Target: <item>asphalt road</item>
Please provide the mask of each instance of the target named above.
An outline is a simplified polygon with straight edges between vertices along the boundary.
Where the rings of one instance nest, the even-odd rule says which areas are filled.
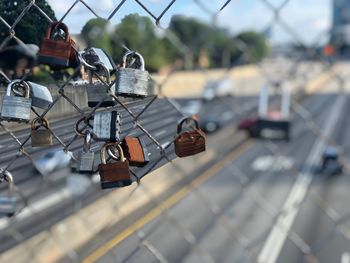
[[[285,225],[278,227],[282,234],[287,233],[285,239],[274,239],[274,251],[281,246],[278,256],[274,261],[270,259],[260,262],[308,262],[314,259],[318,262],[348,262],[350,243],[345,226],[349,228],[348,217],[349,211],[347,201],[350,194],[348,190],[350,180],[348,175],[329,177],[315,174],[314,169],[307,168],[311,154],[315,156],[315,145],[322,150],[323,144],[307,127],[304,120],[296,115],[292,121],[292,139],[290,143],[280,142],[256,141],[241,154],[233,157],[199,184],[197,191],[189,191],[172,206],[150,221],[146,221],[138,231],[131,229],[132,233],[117,242],[120,229],[116,227],[115,237],[110,233],[111,239],[110,243],[90,245],[81,250],[82,257],[87,257],[85,262],[232,262],[255,262],[260,259],[263,248],[267,245],[269,236],[276,225],[276,219],[281,217],[290,218],[294,211],[283,211],[292,188],[298,183],[296,179],[300,173],[306,169],[312,173],[311,189],[300,203],[292,203],[297,212],[288,233]],[[350,124],[347,121],[347,115],[350,105],[350,100],[347,96],[327,95],[316,95],[304,101],[304,106],[311,113],[316,124],[327,131],[327,124],[333,121],[337,124],[328,130],[336,142],[348,152],[350,146],[347,139]],[[270,157],[277,153],[280,160]],[[344,103],[340,103],[339,97],[343,97]],[[338,110],[341,114],[334,115]],[[109,231],[114,231],[112,226]]]
[[[2,241],[0,247],[1,252],[19,243],[7,227],[11,225],[21,235],[22,239],[26,239],[46,229],[71,214],[75,212],[77,201],[81,207],[89,204],[109,191],[100,191],[98,184],[94,187],[87,189],[83,198],[76,198],[67,191],[67,178],[74,175],[68,168],[51,174],[47,176],[43,176],[35,172],[31,162],[26,156],[20,156],[9,169],[14,176],[17,189],[18,206],[21,212],[11,220],[0,219],[0,234]],[[139,119],[140,123],[164,146],[172,140],[176,134],[176,123],[182,117],[172,104],[162,99],[157,99]],[[230,97],[216,100],[205,103],[203,107],[207,109],[214,109],[213,113],[228,112],[221,122],[224,126],[238,121],[242,113],[249,113],[256,108],[257,97],[249,96],[245,97]],[[142,168],[132,168],[136,175],[141,176],[150,169],[154,170],[167,162],[165,158],[160,159],[159,148],[140,130],[134,128],[130,118],[126,112],[118,108],[122,115],[122,137],[130,132],[141,137],[146,143],[150,159],[150,164]],[[51,124],[53,130],[64,142],[68,142],[74,137],[73,128],[78,116],[73,116],[67,119],[56,121]],[[0,157],[0,166],[4,166],[14,157],[17,146],[9,135],[0,135],[0,144],[6,153]],[[48,148],[36,148],[27,147],[28,151],[34,159],[44,155]],[[75,154],[82,149],[82,139],[78,138],[68,148]],[[182,108],[192,104],[194,99],[175,101],[177,107]],[[22,130],[14,133],[22,142],[28,135],[29,130]],[[135,103],[130,105],[130,109],[136,113],[143,109],[144,104]],[[167,156],[170,160],[175,158],[173,145],[166,150]],[[236,115],[231,109],[232,104],[243,105]],[[3,195],[7,195],[7,188],[3,184],[0,189]],[[95,143],[91,146],[99,149],[100,143]],[[99,154],[97,150],[95,160],[99,160]],[[61,147],[57,144],[49,148]],[[35,224],[39,220],[42,224]],[[40,219],[37,218],[40,213]]]

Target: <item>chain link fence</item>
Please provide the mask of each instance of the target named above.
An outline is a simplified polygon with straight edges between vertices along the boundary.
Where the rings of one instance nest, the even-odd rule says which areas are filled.
[[[152,76],[153,94],[141,99],[126,99],[115,97],[115,105],[107,110],[117,109],[122,116],[122,138],[129,134],[141,137],[151,153],[149,162],[144,168],[131,168],[134,184],[126,188],[110,191],[100,189],[98,176],[85,176],[68,174],[67,183],[79,188],[69,193],[61,178],[52,180],[49,176],[42,174],[24,173],[32,165],[37,166],[35,159],[46,150],[30,147],[31,129],[28,125],[14,125],[3,120],[0,124],[2,129],[1,140],[10,141],[8,148],[2,150],[1,195],[14,196],[17,201],[17,210],[14,216],[1,219],[2,259],[6,263],[13,259],[17,262],[51,262],[55,261],[72,262],[128,262],[224,262],[220,255],[206,239],[208,235],[232,253],[227,262],[275,262],[280,249],[270,244],[276,242],[271,236],[277,236],[290,242],[301,255],[304,262],[323,262],[322,253],[336,235],[340,234],[344,239],[349,240],[348,211],[342,207],[335,207],[314,189],[320,187],[314,184],[311,165],[317,164],[321,158],[320,149],[331,144],[339,153],[346,175],[349,163],[347,150],[332,135],[347,99],[345,91],[347,84],[345,63],[332,61],[318,52],[320,40],[330,38],[330,31],[322,32],[312,41],[304,41],[298,29],[293,28],[283,17],[282,13],[293,0],[287,0],[277,5],[266,0],[255,1],[263,5],[272,15],[272,19],[263,31],[267,32],[277,24],[300,47],[302,56],[285,59],[269,58],[253,65],[260,80],[247,80],[248,85],[276,85],[276,94],[285,88],[291,90],[291,123],[298,123],[298,137],[307,136],[310,154],[298,163],[291,162],[287,170],[278,170],[284,157],[293,154],[287,143],[268,139],[254,141],[244,136],[230,125],[217,135],[208,136],[206,154],[188,159],[175,159],[174,144],[177,121],[186,116],[182,103],[167,96],[163,89],[178,73],[178,69],[174,69],[161,78]],[[32,116],[41,120],[57,107],[74,109],[75,113],[54,122],[48,129],[53,138],[54,143],[76,159],[83,146],[83,138],[74,132],[74,125],[79,120],[87,127],[91,116],[99,109],[98,105],[89,110],[75,98],[84,96],[84,85],[71,92],[70,81],[82,69],[78,66],[65,82],[56,81],[48,67],[40,66],[41,70],[52,80],[54,100],[46,110],[40,111],[32,107]],[[264,182],[273,184],[277,174],[292,187],[287,189],[280,188],[290,194],[284,206],[274,204],[269,195],[258,186],[260,182],[232,159],[237,149],[249,150],[253,143],[266,155],[271,156],[270,165],[264,171]],[[291,227],[298,211],[306,202],[318,208],[325,217],[333,223],[332,230],[316,242],[310,242]],[[207,112],[213,112],[219,115],[224,111],[231,112],[230,122],[253,114],[258,108],[258,100],[237,95],[215,98],[214,102],[203,102]],[[162,13],[156,14],[143,1],[133,0],[133,4],[139,7],[153,19],[156,27],[180,53],[185,61],[193,55],[191,49],[170,30],[162,25],[163,16],[171,12],[178,0],[167,1]],[[184,218],[176,214],[176,204],[190,198],[196,198],[196,207],[191,207],[187,212],[204,213],[210,222],[205,228],[214,230],[202,236],[186,225]],[[315,86],[314,78],[321,75],[337,93],[332,95],[335,102],[329,110],[330,117],[325,126],[320,116],[326,107],[321,104],[313,107],[310,102],[318,96],[307,92]],[[265,219],[256,233],[252,234],[237,223],[238,216],[229,210],[238,208],[247,199],[252,208],[263,214]],[[39,8],[35,1],[28,1],[28,5],[11,25],[0,16],[0,22],[8,28],[8,36],[0,46],[0,52],[13,40],[27,48],[16,35],[16,26],[22,18],[35,10],[51,23],[52,19]],[[212,172],[217,179],[226,176],[232,179],[229,200],[219,201],[206,187]],[[215,24],[222,12],[230,6],[235,6],[235,1],[221,1],[213,11],[206,1],[195,0],[197,11],[203,13]],[[172,240],[179,235],[183,241],[179,249],[182,253],[175,255],[154,240],[152,235],[163,227],[168,227],[167,239]],[[242,60],[256,61],[255,55],[243,40],[233,39],[232,43],[240,49]],[[85,1],[77,0],[66,7],[67,12],[58,20],[63,23],[77,5],[84,5],[96,18],[101,16]],[[241,66],[230,66],[219,72],[216,78],[221,79],[230,78]],[[123,0],[110,10],[107,20],[113,19],[128,2]],[[211,69],[199,68],[194,74],[200,75],[204,81],[211,81]],[[108,83],[100,75],[94,74],[109,90],[116,82],[117,76],[112,76],[112,82]],[[101,143],[95,142],[92,146],[98,161]],[[224,241],[214,238],[216,231],[223,231],[225,235]],[[116,37],[120,49],[130,51],[126,44]],[[9,172],[13,176],[14,186],[8,191]],[[111,236],[116,230],[123,238],[115,239]],[[21,79],[25,81],[34,72],[28,71]],[[133,241],[125,248],[123,242],[132,237]],[[247,153],[242,151],[240,158],[249,158]],[[6,83],[12,82],[2,71]],[[148,211],[145,217],[136,211]],[[43,205],[50,212],[42,213]],[[278,104],[278,100],[273,99],[273,107]],[[125,221],[131,213],[131,222]],[[218,113],[213,110],[220,105]],[[55,193],[44,197],[48,193]]]

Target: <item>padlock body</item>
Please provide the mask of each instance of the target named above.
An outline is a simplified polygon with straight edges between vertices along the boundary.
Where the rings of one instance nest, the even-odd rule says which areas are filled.
[[[91,47],[92,48],[88,48],[84,53],[84,57],[89,64],[93,64],[97,62],[99,62],[103,64],[111,73],[114,73],[116,66],[113,60],[104,50],[99,48]]]
[[[119,162],[103,164],[102,163],[98,166],[101,182],[101,188],[104,189],[120,187],[124,187],[130,185],[132,182],[129,167],[128,161],[123,161],[125,162],[117,161]]]
[[[9,121],[22,122],[28,122],[30,119],[31,102],[31,98],[18,97],[14,96],[9,96],[5,95],[3,98],[2,108],[1,113],[1,119]]]
[[[16,198],[14,197],[0,196],[0,217],[8,216],[9,217],[13,216],[16,212]]]
[[[37,107],[42,109],[46,109],[53,101],[52,96],[50,92],[47,87],[28,81],[28,83],[30,87],[30,97],[32,100],[32,106]]]
[[[105,85],[101,83],[97,83],[95,84],[89,84],[86,86],[86,90],[88,99],[88,107],[94,107],[100,103],[103,99],[103,102],[98,106],[101,107],[108,107],[116,105],[112,97],[108,95],[108,87]],[[115,85],[113,85],[110,89],[111,93],[115,95]]]
[[[183,132],[176,138],[175,143],[175,152],[178,157],[185,157],[195,155],[201,152],[205,151],[206,147],[205,142],[205,137],[203,132],[195,130],[191,131]]]
[[[141,167],[146,165],[149,161],[148,151],[145,144],[144,143],[140,138],[130,136],[126,136],[123,141],[121,146],[125,155],[125,156],[129,162],[130,166],[134,166]]]
[[[49,130],[45,129],[40,129],[38,130],[32,130],[31,135],[32,148],[33,147],[37,147],[48,146],[52,145],[52,135]]]
[[[65,67],[69,66],[69,63],[71,55],[71,45],[69,42],[53,40],[51,39],[44,39],[41,44],[41,46],[38,59],[40,63],[45,64],[52,66],[61,66]]]
[[[148,95],[148,89],[149,75],[148,71],[138,70],[140,69],[124,68],[120,68],[117,73],[116,92],[118,95],[130,97],[144,97]]]
[[[94,171],[94,162],[95,156],[94,152],[88,151],[86,152],[82,151],[78,153],[78,158],[77,171],[81,173],[93,173]]]
[[[116,111],[112,111],[110,112],[96,112],[94,116],[93,131],[94,139],[97,141],[106,141],[115,142],[120,140],[120,136],[121,122],[120,116]]]

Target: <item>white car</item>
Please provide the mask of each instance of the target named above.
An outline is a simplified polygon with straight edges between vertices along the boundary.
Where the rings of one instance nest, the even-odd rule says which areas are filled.
[[[35,169],[40,173],[43,175],[47,175],[51,173],[56,170],[62,169],[68,166],[72,157],[72,152],[68,151],[69,152],[65,152],[61,149],[54,149],[49,151],[44,155],[42,157],[35,161]]]
[[[234,87],[234,85],[233,80],[227,78],[223,78],[221,79],[212,81],[208,81],[203,91],[203,96],[204,100],[211,100],[217,97],[222,97],[230,95],[233,95]]]

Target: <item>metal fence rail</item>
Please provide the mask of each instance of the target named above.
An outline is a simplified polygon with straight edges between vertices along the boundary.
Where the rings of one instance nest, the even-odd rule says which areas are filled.
[[[48,241],[61,248],[64,258],[58,257],[62,261],[79,262],[87,256],[79,250],[84,244],[79,247],[72,247],[53,231],[54,224],[73,214],[79,218],[80,227],[92,236],[100,244],[108,242],[111,238],[80,212],[91,203],[100,200],[104,205],[101,209],[112,209],[115,217],[122,208],[122,204],[133,197],[134,191],[148,197],[151,205],[159,208],[153,219],[158,218],[165,224],[171,225],[184,239],[186,255],[197,254],[200,262],[219,262],[215,255],[211,254],[200,238],[186,228],[170,209],[174,205],[168,205],[163,198],[154,196],[152,186],[143,183],[143,177],[168,162],[186,184],[186,189],[178,195],[194,195],[209,212],[214,222],[219,221],[232,243],[240,244],[240,254],[234,261],[241,262],[275,262],[274,251],[269,251],[269,237],[272,231],[278,232],[295,245],[296,249],[304,255],[304,262],[322,262],[318,255],[330,241],[335,232],[340,233],[345,239],[349,239],[348,211],[337,211],[320,195],[309,190],[313,185],[311,171],[300,168],[293,164],[288,171],[280,175],[296,184],[292,191],[300,191],[299,198],[293,199],[281,210],[274,207],[265,195],[252,186],[253,180],[239,167],[232,164],[232,160],[224,161],[229,153],[217,154],[218,170],[223,171],[236,179],[237,194],[232,202],[244,196],[252,201],[257,208],[263,212],[270,222],[255,238],[246,237],[228,215],[226,206],[218,206],[200,189],[205,180],[197,182],[180,162],[174,162],[175,157],[173,145],[177,120],[185,115],[177,103],[163,94],[162,89],[168,80],[176,74],[175,70],[168,74],[163,82],[158,83],[153,79],[157,90],[156,94],[140,100],[130,101],[116,100],[116,109],[122,113],[124,135],[132,133],[143,137],[151,153],[151,161],[146,167],[133,169],[132,172],[138,188],[128,189],[129,193],[120,200],[114,200],[111,195],[93,186],[83,194],[76,196],[70,196],[62,192],[63,201],[60,207],[65,210],[59,217],[50,212],[43,218],[35,204],[37,194],[57,188],[57,183],[51,181],[43,175],[35,178],[26,178],[17,174],[24,166],[34,162],[32,155],[39,154],[29,146],[31,136],[26,128],[20,131],[4,122],[0,123],[3,133],[0,138],[6,140],[10,139],[17,147],[11,147],[10,151],[4,148],[1,163],[3,167],[1,172],[2,194],[6,194],[6,171],[12,172],[14,180],[14,194],[20,202],[20,210],[11,218],[0,221],[2,240],[3,261],[9,261],[12,254],[5,251],[19,244],[25,244],[32,235],[40,232],[21,224],[23,218],[31,218],[32,225],[38,217],[46,226],[44,232]],[[306,60],[317,55],[316,49],[321,38],[329,36],[329,32],[324,32],[316,37],[315,41],[306,43],[299,34],[298,29],[293,28],[283,17],[282,12],[292,0],[286,0],[277,6],[266,0],[259,0],[274,16],[264,31],[278,24],[292,39],[304,49],[306,58],[292,60],[287,70],[275,74],[269,70],[264,61],[256,64],[265,83],[278,83],[282,86],[292,86],[292,82],[301,77],[307,70],[302,68]],[[303,205],[308,192],[308,200],[320,209],[334,224],[333,230],[323,239],[311,244],[291,229],[290,222],[285,220],[285,215],[291,215]],[[89,112],[76,105],[65,91],[73,75],[63,83],[55,83],[58,95],[48,109],[41,113],[32,108],[35,115],[41,119],[61,100],[66,100],[76,111],[74,118],[68,116],[69,130],[62,132],[57,124],[48,129],[58,144],[64,151],[72,151],[75,155],[82,146],[82,139],[74,133],[73,125],[79,118],[86,120],[96,112],[97,106]],[[349,169],[348,151],[332,139],[331,126],[325,129],[317,119],[317,110],[310,110],[304,106],[305,98],[295,91],[292,97],[291,107],[294,119],[303,125],[305,133],[311,133],[318,142],[311,151],[326,145],[332,145],[339,150],[347,173]],[[150,234],[157,230],[158,224],[152,225],[145,232],[142,225],[133,225],[137,238],[133,251],[142,250],[152,258],[149,262],[177,262],[163,253],[151,240]],[[156,26],[173,45],[177,48],[184,58],[190,56],[192,51],[172,32],[161,25],[162,19],[178,1],[174,0],[168,2],[161,14],[156,14],[142,1],[135,0],[131,2],[142,8],[154,21]],[[334,83],[339,91],[338,102],[342,104],[345,97],[342,92],[347,84],[346,73],[339,71],[339,64],[330,65],[328,59],[320,56],[317,63],[322,67],[324,74],[330,74],[330,82]],[[11,39],[24,44],[16,35],[16,26],[23,17],[36,10],[51,23],[52,19],[41,10],[34,1],[28,1],[28,5],[12,25],[0,16],[0,22],[8,28],[8,37],[0,46],[0,51],[6,47]],[[261,143],[265,150],[273,156],[273,163],[266,174],[274,174],[274,165],[278,164],[286,152],[279,142],[268,140]],[[235,5],[235,1],[221,1],[215,11],[208,7],[206,1],[194,0],[199,10],[206,14],[213,22],[230,5]],[[231,111],[234,116],[243,116],[250,111],[242,110],[245,101],[233,97],[231,101],[222,100],[218,102],[223,108]],[[25,255],[18,259],[24,262],[42,262],[42,250],[28,244]],[[67,12],[58,20],[64,22],[76,5],[84,5],[95,17],[100,17],[95,10],[82,0],[76,0],[71,6],[67,5]],[[128,256],[122,256],[110,248],[101,245],[103,252],[108,254],[113,262],[124,262],[132,257],[133,252]],[[243,41],[235,39],[233,41],[242,52],[242,57],[255,57]],[[110,15],[104,19],[111,20],[128,1],[122,0],[110,11]],[[100,248],[90,247],[91,255],[87,259],[87,263],[101,259],[95,252]],[[216,141],[216,148],[227,148],[227,140]],[[231,66],[226,68],[222,78],[229,76],[236,68]],[[314,163],[321,157],[315,153],[307,161]],[[119,47],[127,51],[131,50],[120,40]],[[207,79],[207,69],[200,69],[203,78]],[[28,72],[21,80],[26,80],[33,72]],[[305,77],[302,85],[306,85],[309,80]],[[162,129],[166,129],[165,133],[157,133]],[[51,74],[45,67],[40,69]],[[311,69],[316,63],[309,63]],[[256,250],[263,244],[262,250]],[[337,109],[332,109],[338,116]],[[29,192],[29,185],[34,190]],[[302,188],[298,182],[303,182]],[[302,86],[301,91],[307,88]]]

